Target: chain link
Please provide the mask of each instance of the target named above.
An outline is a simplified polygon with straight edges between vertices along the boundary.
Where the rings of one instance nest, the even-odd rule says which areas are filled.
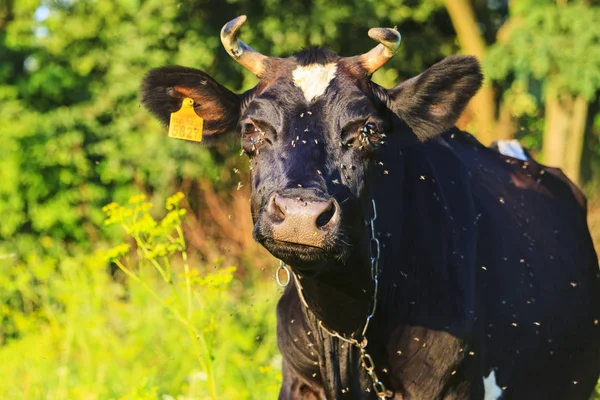
[[[376,202],[372,199],[373,216],[370,220],[370,229],[371,233],[370,244],[370,259],[371,275],[374,287],[372,305],[359,339],[352,337],[348,338],[336,332],[325,327],[322,321],[318,320],[318,326],[329,335],[355,346],[360,349],[360,361],[363,368],[371,378],[372,382],[372,387],[380,400],[393,397],[393,392],[387,390],[385,386],[379,379],[375,371],[375,365],[373,359],[366,351],[367,342],[366,333],[371,320],[375,313],[377,306],[377,302],[379,271],[380,243],[376,236],[375,227],[375,222],[377,218]],[[308,305],[303,294],[303,289],[300,280],[296,274],[292,272],[298,293],[301,301],[304,306],[309,309]],[[285,268],[288,273],[286,265],[282,262],[279,268]],[[277,278],[280,272],[278,268]]]
[[[360,353],[361,363],[366,372],[367,372],[373,381],[372,386],[379,399],[385,399],[394,396],[392,392],[386,389],[385,385],[380,381],[376,373],[374,363],[370,355],[365,351],[364,347],[360,347]]]

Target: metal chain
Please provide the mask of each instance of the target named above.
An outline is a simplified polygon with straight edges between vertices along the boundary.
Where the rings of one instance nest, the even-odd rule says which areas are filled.
[[[376,311],[377,302],[379,271],[380,243],[376,236],[375,227],[374,223],[377,218],[377,214],[375,202],[376,201],[372,200],[373,212],[373,216],[370,220],[370,228],[371,232],[370,245],[370,259],[371,275],[374,285],[374,290],[371,311],[367,317],[359,339],[351,337],[347,338],[336,332],[325,327],[322,321],[317,319],[319,327],[328,334],[350,344],[355,346],[359,349],[361,364],[372,380],[372,386],[379,399],[392,398],[393,392],[387,390],[385,386],[379,379],[375,371],[375,366],[372,358],[366,351],[366,347],[368,343],[366,335],[370,322]],[[299,279],[296,273],[292,272],[299,297],[303,305],[308,309],[310,309],[303,295],[303,289]],[[279,266],[285,268],[285,263]],[[277,274],[280,272],[278,268]]]

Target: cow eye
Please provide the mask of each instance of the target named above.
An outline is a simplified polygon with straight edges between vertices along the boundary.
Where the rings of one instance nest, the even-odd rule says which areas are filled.
[[[252,123],[244,123],[242,129],[242,134],[248,136],[255,135],[260,133],[260,130]]]
[[[354,147],[368,152],[376,150],[380,144],[384,144],[383,139],[385,136],[382,131],[380,122],[370,119],[359,126],[358,131],[351,145]]]
[[[368,118],[370,119],[359,121],[353,121],[346,125],[346,126],[342,131],[342,141],[341,145],[348,148],[353,147],[362,150],[370,151],[371,150],[375,150],[377,144],[383,143],[381,139],[385,137],[381,128],[381,122]]]
[[[243,140],[247,142],[251,145],[255,146],[259,144],[263,141],[264,133],[253,123],[249,122],[243,124],[242,128]]]
[[[363,125],[360,131],[360,141],[363,145],[367,147],[375,145],[384,143],[382,140],[385,136],[382,131],[379,124],[369,121]]]
[[[260,128],[251,120],[249,119],[241,123],[242,143],[242,147],[245,152],[249,155],[257,154],[260,147],[265,143],[272,144],[271,140],[265,135],[265,131]]]
[[[375,123],[369,122],[362,127],[362,133],[366,135],[376,135],[379,133],[379,129]]]

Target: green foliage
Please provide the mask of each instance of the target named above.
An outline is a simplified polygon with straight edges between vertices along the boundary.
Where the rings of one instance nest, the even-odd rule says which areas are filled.
[[[232,271],[215,264],[190,269],[189,274],[171,273],[185,264],[177,256],[183,250],[180,231],[171,243],[165,234],[182,215],[175,213],[159,222],[147,216],[133,224],[118,213],[128,208],[112,207],[111,222],[124,223],[136,237],[111,249],[114,260],[134,249],[149,248],[121,265],[144,282],[127,279],[119,272],[110,273],[99,258],[109,242],[120,242],[121,231],[103,228],[102,206],[114,200],[123,203],[135,193],[145,192],[154,200],[178,190],[183,182],[205,177],[218,186],[236,185],[239,178],[229,179],[230,172],[219,166],[223,160],[243,171],[245,166],[232,142],[213,149],[166,138],[165,130],[139,105],[138,92],[142,77],[151,68],[174,63],[203,69],[232,90],[244,91],[257,80],[233,61],[220,46],[220,26],[237,15],[247,14],[250,20],[243,29],[243,39],[267,55],[286,55],[304,46],[325,45],[347,56],[362,53],[376,45],[367,35],[369,27],[399,25],[405,40],[400,56],[377,76],[378,81],[389,86],[456,50],[451,25],[440,2],[385,1],[343,2],[268,1],[232,0],[224,2],[199,2],[175,0],[135,0],[77,1],[13,0],[0,3],[0,172],[0,300],[3,305],[0,324],[0,362],[0,398],[153,398],[168,394],[174,396],[209,395],[207,365],[212,364],[216,392],[224,398],[275,397],[279,365],[274,361],[274,289],[247,272],[244,284],[232,277]],[[193,301],[199,295],[209,306],[176,312],[199,330],[210,350],[194,360],[193,341],[185,343],[187,323],[177,326],[175,313],[160,304],[175,307],[173,287],[188,296],[188,289],[179,287],[179,279],[190,283]],[[147,215],[149,204],[133,202],[140,214]],[[159,267],[136,269],[138,259]],[[178,259],[169,271],[164,259]],[[219,320],[209,316],[208,310],[219,310]],[[413,51],[427,46],[428,52]]]
[[[196,399],[217,398],[256,399],[275,398],[280,380],[280,360],[276,354],[274,301],[277,295],[274,283],[262,283],[250,277],[246,284],[255,287],[251,291],[233,276],[234,267],[222,266],[220,262],[192,267],[186,261],[186,246],[181,231],[181,213],[177,203],[183,197],[179,194],[167,199],[168,214],[158,221],[149,215],[150,206],[143,196],[137,196],[124,206],[112,204],[105,208],[109,216],[109,224],[121,224],[133,238],[138,251],[131,253],[129,243],[120,243],[112,249],[58,259],[50,257],[0,263],[0,301],[0,338],[5,344],[0,350],[0,375],[0,398],[57,399]],[[105,257],[112,259],[126,275],[112,274],[106,268]],[[50,249],[55,245],[48,237],[43,244]]]
[[[42,234],[62,239],[65,251],[72,252],[106,238],[103,232],[93,228],[102,222],[101,206],[114,199],[122,202],[138,191],[164,196],[177,190],[181,181],[203,176],[217,183],[231,184],[218,162],[239,152],[232,142],[213,150],[165,137],[165,130],[139,105],[138,92],[142,77],[151,67],[178,64],[204,69],[229,88],[240,91],[255,84],[256,78],[233,61],[220,46],[219,33],[221,26],[236,15],[248,14],[249,20],[243,30],[243,39],[267,55],[286,55],[305,46],[325,45],[345,55],[361,54],[376,45],[366,34],[370,26],[399,26],[405,40],[397,58],[374,78],[388,87],[416,73],[456,49],[452,28],[440,1],[417,2],[369,0],[355,3],[293,0],[283,4],[278,1],[257,2],[246,0],[207,3],[175,0],[157,0],[55,1],[29,0],[7,3],[5,26],[0,28],[0,130],[4,144],[0,148],[0,212],[4,217],[0,229],[0,253]],[[237,167],[245,168],[240,158]]]
[[[517,81],[526,81],[530,78],[549,80],[560,90],[566,90],[573,94],[580,94],[591,100],[600,88],[600,53],[597,46],[600,41],[600,9],[580,2],[570,2],[562,7],[556,6],[554,1],[529,0],[515,2],[512,19],[507,28],[509,32],[505,41],[495,44],[487,54],[486,71],[490,78],[496,80],[505,80],[512,74]]]
[[[183,235],[176,230],[183,216],[172,198],[166,219],[152,219],[150,204],[202,176],[219,188],[228,188],[239,183],[222,164],[244,171],[246,167],[233,141],[213,149],[167,138],[165,130],[139,105],[138,92],[142,76],[151,68],[174,63],[203,69],[228,88],[240,92],[252,87],[257,79],[233,61],[220,46],[219,33],[222,24],[240,14],[248,15],[242,39],[266,55],[285,56],[305,46],[325,46],[345,56],[366,52],[376,44],[366,34],[371,26],[398,26],[403,38],[399,54],[373,77],[386,88],[417,74],[441,58],[459,51],[443,0],[366,0],[362,1],[288,0],[199,2],[187,0],[18,0],[0,1],[0,121],[0,305],[0,398],[114,399],[199,398],[210,396],[209,377],[213,376],[216,393],[222,398],[274,398],[280,377],[275,345],[274,308],[277,293],[271,282],[265,284],[247,265],[243,284],[222,262],[190,264],[186,274]],[[495,80],[524,128],[518,135],[528,146],[540,147],[543,122],[540,110],[543,83],[548,79],[571,92],[593,97],[599,88],[598,8],[573,0],[560,10],[549,0],[520,0],[511,4],[515,25],[507,39],[491,47],[485,71]],[[108,207],[111,223],[126,225],[131,238],[122,242],[120,229],[105,229],[102,206],[113,200],[126,205]],[[194,340],[184,335],[191,324],[203,338],[206,348],[194,359]],[[107,252],[123,269],[108,270],[101,254]],[[487,37],[493,37],[494,25],[483,19]],[[127,204],[133,194],[142,192],[149,194],[148,202],[140,197]],[[204,306],[188,308],[188,297]],[[600,155],[600,142],[595,138],[592,144]],[[202,199],[191,197],[190,204],[202,204]],[[184,299],[182,306],[173,289]],[[108,251],[109,243],[120,243]]]
[[[571,99],[576,98],[587,101],[582,112],[597,113],[598,109],[594,102],[600,89],[600,53],[597,48],[600,41],[600,25],[596,23],[600,18],[600,9],[595,1],[518,0],[510,3],[510,15],[498,33],[498,41],[490,47],[487,53],[484,68],[488,78],[494,81],[501,94],[502,105],[515,119],[520,130],[516,136],[535,150],[543,149],[543,154],[539,154],[541,160],[563,168],[565,173],[579,184],[586,181],[587,191],[594,198],[597,194],[598,168],[600,153],[596,147],[597,133],[582,113],[580,101],[578,112],[574,111]],[[567,143],[561,150],[550,144],[554,141]],[[553,104],[560,105],[564,112],[559,113]],[[564,120],[562,128],[557,118]],[[570,154],[574,151],[582,153],[578,155]],[[555,122],[544,125],[549,119]],[[581,118],[576,121],[568,118]]]
[[[107,215],[106,225],[120,224],[130,237],[134,239],[137,251],[137,261],[128,263],[122,260],[129,257],[130,247],[128,243],[120,243],[107,252],[106,259],[115,263],[126,276],[138,283],[154,298],[168,310],[172,315],[188,332],[195,354],[206,377],[207,389],[211,399],[217,399],[211,352],[205,332],[209,327],[198,329],[192,320],[192,281],[195,285],[193,291],[204,312],[209,311],[214,315],[221,300],[222,288],[226,289],[226,284],[230,283],[236,267],[228,267],[215,273],[208,273],[207,277],[198,278],[198,270],[191,271],[189,265],[186,244],[181,225],[181,219],[185,214],[185,210],[179,209],[179,201],[185,197],[180,192],[166,200],[167,215],[160,221],[155,220],[148,212],[153,207],[151,203],[144,202],[146,195],[138,195],[131,198],[125,207],[113,202],[102,209]],[[173,300],[164,299],[146,283],[145,274],[148,267],[153,268],[172,289]],[[171,265],[171,257],[178,253],[182,255],[184,272],[180,280],[173,273]],[[206,298],[216,297],[216,301],[212,304],[207,303]],[[206,296],[207,291],[214,292],[215,296]],[[214,319],[210,321],[211,326],[215,323]],[[181,293],[184,289],[185,301]]]

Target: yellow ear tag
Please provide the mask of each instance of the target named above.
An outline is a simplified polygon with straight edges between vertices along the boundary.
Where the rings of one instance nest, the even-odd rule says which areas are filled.
[[[174,138],[197,142],[202,142],[203,123],[203,119],[197,115],[193,107],[194,103],[194,100],[190,98],[184,98],[180,109],[170,115],[170,120],[168,136]]]

